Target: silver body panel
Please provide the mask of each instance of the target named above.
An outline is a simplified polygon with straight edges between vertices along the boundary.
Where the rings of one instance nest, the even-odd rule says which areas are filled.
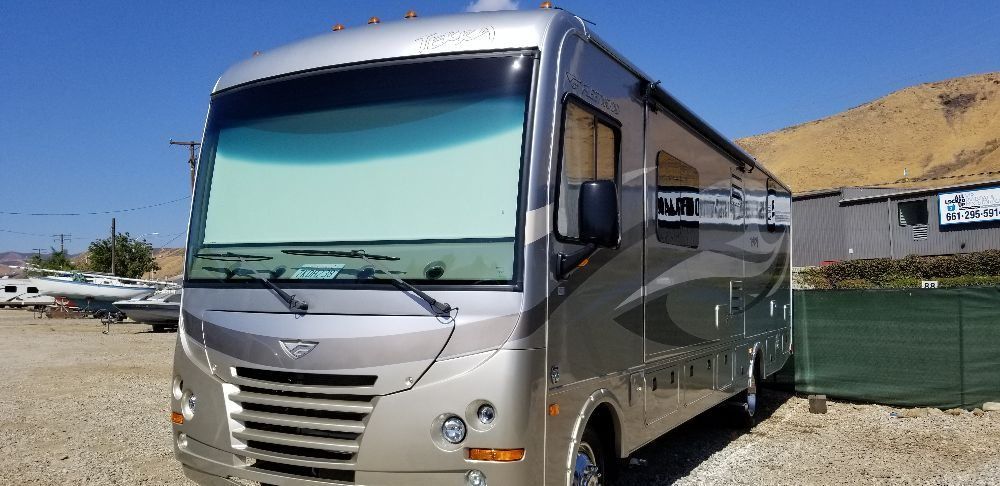
[[[773,198],[790,198],[787,189],[756,164],[736,156],[693,127],[690,113],[643,95],[650,80],[591,35],[583,21],[561,10],[449,16],[351,28],[267,52],[225,72],[215,92],[296,73],[386,59],[432,60],[438,54],[529,50],[537,53],[522,186],[522,280],[508,289],[423,290],[462,309],[453,321],[429,317],[423,302],[391,287],[376,289],[295,288],[296,295],[311,303],[308,315],[295,316],[265,288],[185,285],[174,372],[198,395],[197,414],[173,430],[187,438],[174,448],[188,476],[203,484],[234,484],[227,476],[273,484],[462,485],[469,469],[484,471],[492,484],[568,484],[574,450],[592,417],[606,417],[613,434],[609,448],[623,457],[683,422],[748,387],[752,359],[762,364],[766,376],[782,367],[790,350],[789,222],[779,229],[760,213]],[[563,104],[568,95],[584,101],[620,125],[621,139],[617,177],[621,209],[621,246],[597,251],[586,265],[560,281],[554,271],[555,255],[580,248],[553,234]],[[656,154],[661,149],[687,161],[700,174],[695,193],[730,204],[738,195],[741,207],[700,225],[698,245],[682,249],[656,241],[657,205]],[[469,437],[457,447],[434,439],[440,418],[450,413],[470,423]],[[471,462],[464,453],[469,448],[525,448],[525,459],[511,463]],[[493,426],[475,428],[475,403],[492,402],[499,413]],[[339,480],[307,478],[297,473],[311,469],[342,473]],[[315,348],[298,359],[287,353],[287,342],[311,344]],[[302,409],[347,413],[334,419],[296,415]],[[343,436],[319,438],[298,433],[305,429],[333,431]],[[172,398],[172,410],[181,411],[181,399]],[[553,403],[562,411],[555,416],[547,412]]]

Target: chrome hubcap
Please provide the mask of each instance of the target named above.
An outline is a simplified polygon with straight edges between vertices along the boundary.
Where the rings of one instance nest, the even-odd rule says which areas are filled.
[[[756,409],[756,400],[757,398],[756,393],[747,393],[746,403],[744,405],[746,411],[751,417],[754,416]]]
[[[751,418],[755,415],[757,403],[757,392],[756,381],[752,376],[747,390],[746,397],[746,402],[744,406],[746,412]]]
[[[573,486],[601,486],[602,475],[593,451],[589,445],[585,443],[581,443],[576,456],[575,465],[573,475]]]

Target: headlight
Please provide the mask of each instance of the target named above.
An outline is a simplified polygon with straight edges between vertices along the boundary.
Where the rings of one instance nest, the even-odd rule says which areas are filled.
[[[195,394],[190,391],[186,391],[182,397],[181,402],[181,413],[187,421],[192,419],[196,409],[197,399]]]
[[[482,424],[487,425],[491,424],[496,417],[496,410],[491,404],[485,404],[480,406],[477,412],[477,417]]]
[[[445,440],[453,444],[457,444],[462,442],[466,436],[466,425],[458,416],[451,416],[444,421],[442,425],[441,432]]]

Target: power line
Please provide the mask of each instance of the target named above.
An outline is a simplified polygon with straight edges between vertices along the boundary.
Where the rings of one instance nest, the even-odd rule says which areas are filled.
[[[27,236],[48,237],[51,235],[45,234],[33,233],[23,232],[5,229],[0,229],[0,232],[20,235]]]
[[[71,213],[37,213],[0,211],[0,214],[5,215],[28,216],[77,216],[100,215],[114,214],[135,211],[157,207],[175,203],[189,199],[191,196],[185,196],[177,199],[132,208],[85,212]],[[41,235],[45,237],[50,235]]]

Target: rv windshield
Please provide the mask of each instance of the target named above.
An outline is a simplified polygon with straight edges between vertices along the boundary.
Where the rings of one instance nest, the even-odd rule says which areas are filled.
[[[356,250],[393,257],[384,263],[392,273],[411,282],[426,284],[512,283],[515,273],[515,237],[525,124],[531,74],[530,59],[518,55],[405,63],[322,72],[255,84],[222,93],[213,99],[202,151],[188,247],[187,278],[220,280],[244,262],[201,257],[205,255],[251,254],[266,257],[243,266],[271,272],[275,280],[322,280],[335,282],[385,282],[360,259],[341,256]]]

